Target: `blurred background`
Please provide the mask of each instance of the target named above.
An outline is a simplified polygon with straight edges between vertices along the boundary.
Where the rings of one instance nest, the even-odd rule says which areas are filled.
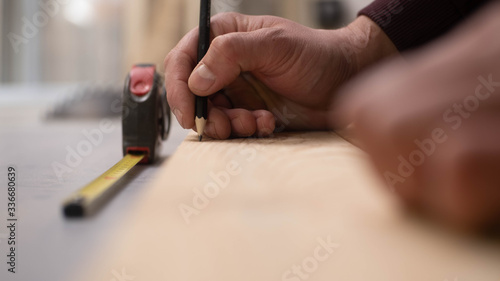
[[[130,66],[138,62],[151,62],[161,65],[164,57],[186,32],[197,25],[199,0],[14,0],[1,0],[0,5],[0,84],[42,84],[74,83],[121,84]],[[339,27],[354,19],[357,11],[368,4],[369,0],[213,0],[213,13],[233,11],[249,14],[265,14],[282,16],[312,27],[325,28]],[[8,94],[5,90],[0,94]]]

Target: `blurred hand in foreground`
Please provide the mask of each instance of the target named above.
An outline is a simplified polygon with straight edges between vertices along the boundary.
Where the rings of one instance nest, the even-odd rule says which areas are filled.
[[[344,89],[334,107],[332,119],[343,120],[336,123],[337,127],[352,123],[356,137],[360,140],[363,148],[369,153],[384,181],[411,206],[463,228],[472,228],[499,221],[500,215],[500,37],[497,33],[500,29],[500,4],[491,6],[446,38],[425,49],[408,56],[406,62],[395,61],[358,78]]]

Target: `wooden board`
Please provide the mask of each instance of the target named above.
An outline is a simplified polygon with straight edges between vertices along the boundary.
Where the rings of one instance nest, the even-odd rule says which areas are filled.
[[[451,234],[404,215],[392,197],[375,178],[370,169],[365,154],[333,133],[322,132],[280,134],[270,139],[243,139],[197,142],[195,134],[190,134],[170,160],[164,164],[163,171],[133,208],[124,211],[131,219],[115,228],[106,248],[85,260],[76,275],[85,280],[212,280],[216,281],[313,280],[385,280],[485,281],[500,279],[500,245],[496,242],[486,242]],[[193,212],[190,216],[182,215],[180,207]],[[202,198],[194,196],[205,191],[207,195]],[[129,279],[119,279],[118,275],[126,275]]]

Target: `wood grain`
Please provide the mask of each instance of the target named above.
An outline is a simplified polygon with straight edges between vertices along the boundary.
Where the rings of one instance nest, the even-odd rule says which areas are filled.
[[[372,174],[364,153],[333,133],[313,132],[280,134],[271,139],[243,139],[197,142],[195,134],[190,134],[174,155],[163,167],[163,171],[133,208],[126,210],[131,220],[115,228],[109,246],[100,253],[82,262],[82,267],[75,274],[85,280],[119,280],[112,274],[123,271],[136,280],[253,280],[385,280],[461,280],[498,280],[500,276],[500,245],[496,242],[486,242],[457,236],[406,216]],[[206,205],[189,218],[189,224],[181,213],[179,206],[194,206],[192,201],[195,194],[211,186],[211,192]],[[338,245],[329,252],[320,248],[327,240]],[[293,265],[302,268],[302,275],[293,275]],[[223,182],[214,180],[213,175],[228,175]],[[321,251],[321,260],[314,256],[317,251]],[[214,184],[220,186],[220,191],[215,193]]]

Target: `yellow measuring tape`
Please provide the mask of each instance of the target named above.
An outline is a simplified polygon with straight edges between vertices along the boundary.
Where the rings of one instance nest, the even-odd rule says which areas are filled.
[[[114,193],[117,181],[119,180],[145,157],[145,155],[137,155],[127,154],[124,158],[104,173],[86,186],[79,190],[64,202],[64,214],[68,217],[82,217],[91,214]]]

